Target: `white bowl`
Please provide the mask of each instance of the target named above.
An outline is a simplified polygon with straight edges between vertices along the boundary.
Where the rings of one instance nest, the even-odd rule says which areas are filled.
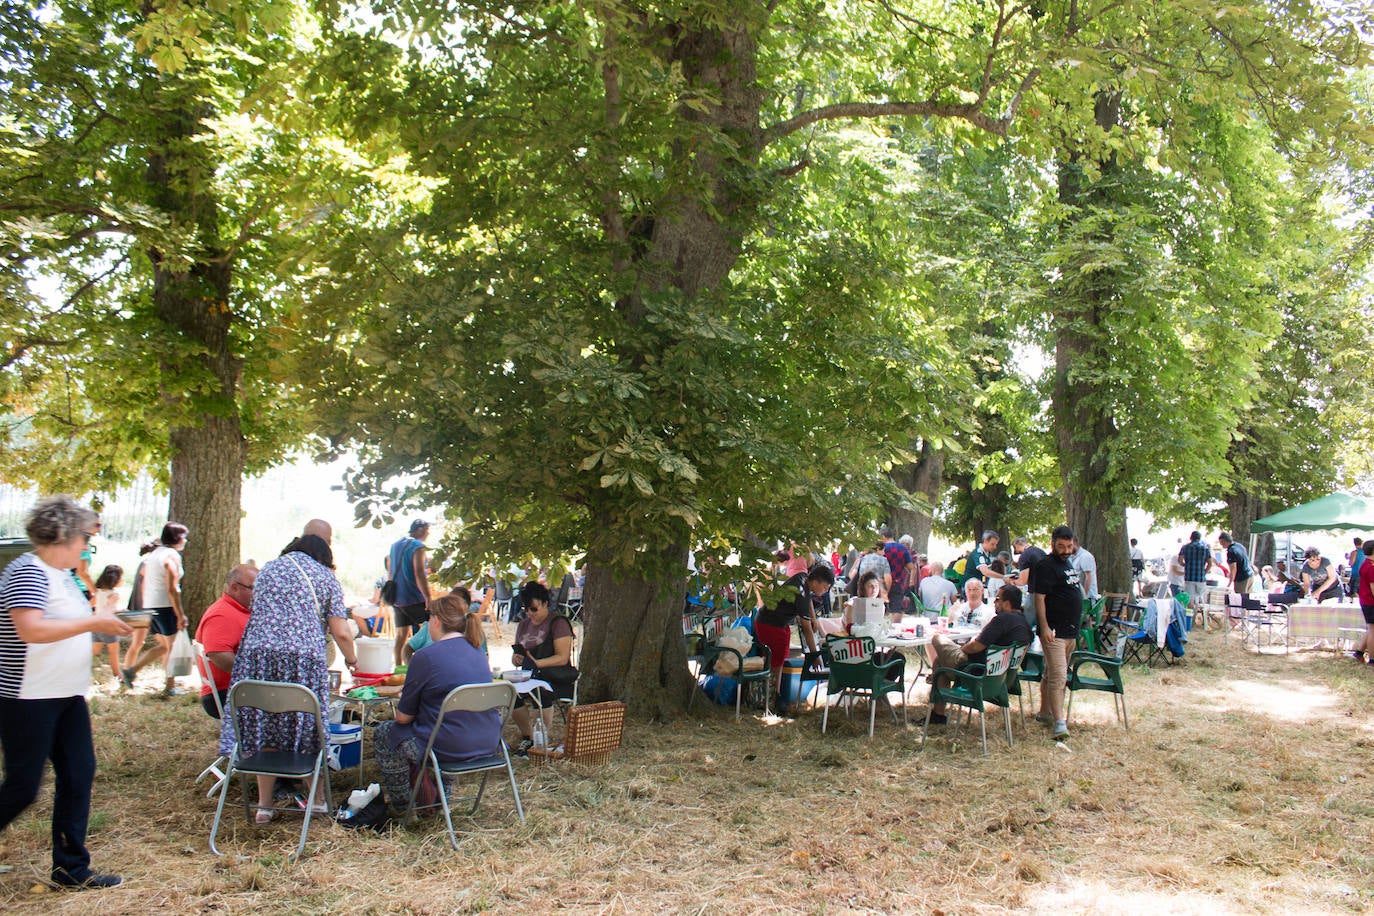
[[[505,680],[512,683],[521,683],[530,680],[532,676],[532,672],[524,669],[511,669],[503,672],[501,677]]]

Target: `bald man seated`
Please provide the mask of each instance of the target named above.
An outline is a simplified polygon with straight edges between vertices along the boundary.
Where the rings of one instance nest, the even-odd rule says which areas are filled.
[[[254,585],[258,572],[256,567],[245,563],[233,567],[226,578],[223,595],[206,610],[197,630],[196,639],[204,648],[207,664],[219,702],[218,707],[209,684],[202,684],[201,697],[202,706],[208,715],[219,719],[219,710],[224,704],[230,685],[230,676],[250,613]]]

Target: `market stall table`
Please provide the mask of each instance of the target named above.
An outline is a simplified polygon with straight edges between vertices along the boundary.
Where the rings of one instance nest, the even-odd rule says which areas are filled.
[[[1285,641],[1285,651],[1291,638],[1306,638],[1330,641],[1334,644],[1346,636],[1341,631],[1347,629],[1364,630],[1365,622],[1359,605],[1328,602],[1323,604],[1300,603],[1291,604],[1288,608],[1288,626]]]

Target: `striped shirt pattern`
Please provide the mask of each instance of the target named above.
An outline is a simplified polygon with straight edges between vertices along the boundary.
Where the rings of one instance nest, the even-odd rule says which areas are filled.
[[[31,552],[12,560],[0,578],[0,697],[10,699],[42,699],[84,696],[90,686],[91,636],[87,633],[50,643],[26,643],[18,635],[11,613],[16,608],[41,608],[47,618],[73,619],[91,615],[90,608],[69,572],[48,566]]]

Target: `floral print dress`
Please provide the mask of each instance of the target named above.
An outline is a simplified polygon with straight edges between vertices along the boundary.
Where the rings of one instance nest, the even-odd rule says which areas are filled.
[[[325,617],[347,617],[342,590],[333,572],[304,553],[294,552],[265,563],[255,582],[250,616],[232,670],[231,685],[246,679],[294,683],[309,687],[320,698],[321,710],[327,712],[329,700],[328,671],[326,659]],[[241,743],[238,755],[243,759],[265,748],[309,754],[319,752],[317,726],[306,714],[271,715],[255,709],[246,709],[239,713]],[[236,738],[229,715],[222,722],[220,752],[229,754]]]

